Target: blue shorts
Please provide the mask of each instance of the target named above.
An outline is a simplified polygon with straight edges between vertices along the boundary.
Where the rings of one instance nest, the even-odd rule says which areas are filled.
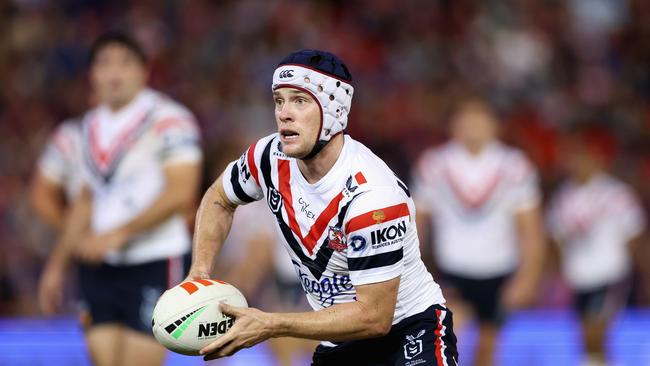
[[[405,319],[394,325],[386,336],[371,339],[338,343],[337,347],[326,347],[319,345],[314,353],[312,366],[335,365],[351,365],[362,366],[379,365],[386,366],[390,365],[409,366],[421,365],[456,366],[458,361],[458,355],[456,345],[456,337],[453,331],[452,312],[444,306],[438,305],[433,305],[425,311]]]
[[[80,265],[78,272],[82,302],[84,308],[90,316],[90,326],[98,325],[104,323],[119,323],[132,329],[152,335],[151,325],[153,310],[158,299],[163,292],[170,287],[174,286],[184,279],[190,264],[190,255],[186,255],[178,257],[166,259],[135,265],[115,266],[104,263],[97,266]]]

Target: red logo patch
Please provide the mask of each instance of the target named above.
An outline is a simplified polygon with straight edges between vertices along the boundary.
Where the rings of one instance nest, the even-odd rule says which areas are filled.
[[[347,248],[347,241],[343,233],[342,229],[330,225],[328,235],[328,248],[332,249],[338,252],[341,252]]]

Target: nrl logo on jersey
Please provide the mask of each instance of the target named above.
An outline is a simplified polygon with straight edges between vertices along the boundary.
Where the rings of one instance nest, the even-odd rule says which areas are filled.
[[[280,194],[275,188],[271,187],[268,188],[267,197],[267,202],[271,211],[275,214],[279,212],[282,206],[282,198]]]
[[[405,359],[409,360],[417,356],[422,353],[423,348],[421,339],[418,338],[422,337],[425,333],[425,329],[420,330],[417,336],[407,335],[406,337],[407,343],[403,346]]]

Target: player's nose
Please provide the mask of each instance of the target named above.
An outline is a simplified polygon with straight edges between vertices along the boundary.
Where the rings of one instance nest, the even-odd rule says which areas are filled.
[[[288,104],[289,103],[283,103],[282,105],[278,107],[278,115],[279,119],[283,122],[290,122],[294,120],[293,115]]]

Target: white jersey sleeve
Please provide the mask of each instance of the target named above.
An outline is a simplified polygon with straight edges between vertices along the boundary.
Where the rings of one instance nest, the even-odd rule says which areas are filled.
[[[419,211],[431,213],[431,208],[435,206],[436,197],[438,189],[438,184],[442,179],[441,166],[440,161],[441,157],[439,148],[432,148],[423,153],[414,166],[412,177],[411,191],[415,202]]]
[[[248,148],[239,159],[228,164],[222,175],[223,177],[222,182],[226,195],[230,201],[239,205],[244,205],[264,198],[264,193],[260,185],[261,173],[261,168],[260,163],[264,148],[275,135],[273,134],[259,140]]]
[[[67,165],[67,160],[63,148],[59,145],[56,131],[47,143],[45,148],[39,158],[38,163],[38,168],[43,176],[44,176],[49,180],[60,185],[64,183],[66,175],[68,170]]]
[[[162,160],[165,165],[169,164],[184,163],[196,163],[200,161],[202,157],[200,142],[200,132],[195,119],[193,115],[183,107],[175,103],[169,103],[162,108],[158,113],[154,127],[160,139],[162,145],[160,152]]]
[[[632,190],[625,185],[621,184],[620,188],[616,191],[616,197],[610,201],[611,217],[616,219],[618,225],[619,233],[621,237],[625,238],[624,242],[628,242],[641,234],[645,228],[646,218],[644,212],[639,203],[639,199],[635,195]]]
[[[348,242],[347,256],[351,282],[355,286],[386,281],[402,275],[404,266],[403,259],[404,255],[403,244],[411,224],[411,209],[404,194],[395,187],[374,187],[371,191],[363,194],[354,201],[347,216],[349,217],[345,224],[345,231]]]
[[[545,225],[548,233],[551,238],[558,243],[564,241],[568,236],[562,222],[560,211],[560,206],[562,201],[565,194],[565,189],[560,188],[560,190],[551,200],[546,210],[545,215]]]
[[[508,173],[510,182],[511,192],[510,191],[511,207],[514,212],[521,212],[535,207],[540,205],[541,197],[541,193],[539,189],[538,178],[536,171],[532,163],[522,153],[518,152],[511,152],[512,156],[509,165]]]
[[[68,120],[61,124],[50,137],[44,150],[40,156],[37,163],[37,168],[45,178],[64,188],[66,195],[69,199],[75,196],[83,183],[83,175],[80,168],[81,140],[81,126],[79,120]]]

